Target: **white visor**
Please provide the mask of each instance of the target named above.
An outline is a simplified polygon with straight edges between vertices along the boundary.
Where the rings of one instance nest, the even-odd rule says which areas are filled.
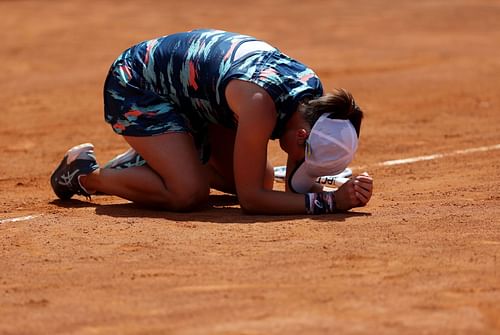
[[[306,144],[305,160],[292,174],[289,178],[289,186],[292,191],[296,193],[306,193],[310,192],[315,184],[315,180],[320,176],[340,174],[350,164],[354,157],[358,144],[358,138],[355,129],[349,120],[332,119],[328,117],[331,114],[323,114],[316,122],[311,131]]]

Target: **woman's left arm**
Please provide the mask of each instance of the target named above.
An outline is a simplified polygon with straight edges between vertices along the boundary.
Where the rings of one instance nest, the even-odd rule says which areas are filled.
[[[247,212],[254,213],[279,214],[305,214],[304,196],[302,195],[269,190],[265,183],[265,178],[267,159],[267,147],[270,136],[275,126],[277,118],[274,102],[265,90],[252,83],[236,80],[232,80],[226,88],[226,98],[230,107],[238,118],[238,123],[234,151],[234,171],[236,188],[242,209]]]

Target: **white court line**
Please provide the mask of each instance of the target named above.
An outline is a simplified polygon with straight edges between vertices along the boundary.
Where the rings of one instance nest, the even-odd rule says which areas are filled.
[[[15,222],[24,221],[30,220],[35,218],[41,216],[41,214],[36,214],[34,215],[30,215],[21,217],[17,217],[5,219],[1,219],[0,222],[0,224],[11,222]]]
[[[500,150],[500,143],[495,145],[487,146],[458,150],[446,153],[439,153],[430,155],[420,156],[403,159],[390,160],[377,163],[371,166],[384,166],[384,167],[397,165],[408,164],[414,163],[422,161],[433,160],[441,158],[461,155],[479,152],[485,152],[495,150]],[[367,167],[363,166],[361,167],[356,167],[356,169],[362,169]]]

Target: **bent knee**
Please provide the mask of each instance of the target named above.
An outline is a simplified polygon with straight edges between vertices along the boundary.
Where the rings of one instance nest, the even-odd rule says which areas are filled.
[[[209,191],[209,187],[198,187],[194,189],[184,189],[180,191],[172,191],[170,195],[168,203],[166,204],[169,209],[174,211],[183,212],[191,211],[200,209],[208,203]]]

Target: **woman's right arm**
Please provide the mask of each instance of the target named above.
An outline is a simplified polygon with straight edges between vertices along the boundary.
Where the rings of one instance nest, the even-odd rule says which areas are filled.
[[[236,188],[241,207],[246,213],[261,214],[303,214],[307,213],[305,195],[266,189],[265,184],[265,177],[267,157],[267,145],[276,122],[276,112],[274,102],[267,92],[255,84],[237,80],[232,80],[226,88],[226,98],[230,107],[238,119],[238,126],[236,136],[233,162]],[[356,206],[363,205],[357,197],[353,182],[348,182],[335,193],[338,209],[346,210]]]

